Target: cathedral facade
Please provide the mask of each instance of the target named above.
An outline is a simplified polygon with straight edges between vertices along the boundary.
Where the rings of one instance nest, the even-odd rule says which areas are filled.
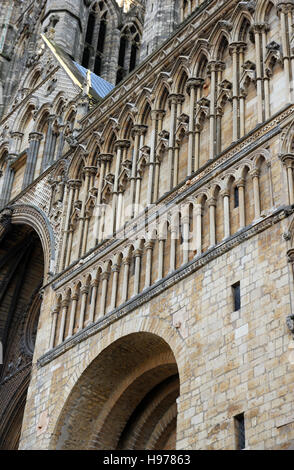
[[[294,0],[165,0],[3,0],[0,9],[0,449],[95,449],[144,450],[294,449],[294,179]]]

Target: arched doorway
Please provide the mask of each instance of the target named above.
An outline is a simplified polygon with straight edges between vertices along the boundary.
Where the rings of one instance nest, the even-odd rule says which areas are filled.
[[[144,449],[159,450],[176,449],[177,401],[179,394],[179,381],[178,370],[175,358],[168,344],[161,338],[153,334],[144,332],[138,332],[123,337],[116,341],[100,353],[98,357],[88,366],[75,385],[59,417],[51,444],[50,449],[140,450]]]
[[[44,266],[44,257],[41,242],[35,231],[27,225],[11,225],[0,243],[0,339],[3,349],[3,364],[0,364],[0,449],[12,450],[18,448],[27,392],[29,385],[33,354],[41,304],[41,288],[43,284]]]

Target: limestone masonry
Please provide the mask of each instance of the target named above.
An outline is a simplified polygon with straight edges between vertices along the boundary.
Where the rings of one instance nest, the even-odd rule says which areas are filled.
[[[294,0],[219,1],[175,0],[1,0],[0,15],[0,449],[64,449],[175,450],[294,449],[294,110]]]

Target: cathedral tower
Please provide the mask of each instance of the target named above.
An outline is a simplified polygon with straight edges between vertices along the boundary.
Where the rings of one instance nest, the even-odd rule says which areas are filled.
[[[163,2],[159,0],[146,0],[146,6],[144,26],[140,59],[143,60],[159,46],[163,42],[170,37],[180,20],[180,11],[179,0],[167,0]]]

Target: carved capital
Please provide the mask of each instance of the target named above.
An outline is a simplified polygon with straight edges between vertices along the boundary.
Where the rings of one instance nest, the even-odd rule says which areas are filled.
[[[289,154],[284,154],[279,156],[279,157],[283,164],[285,164],[287,168],[288,168],[293,166],[294,158],[294,154],[288,153]]]
[[[170,93],[168,100],[170,105],[174,104],[172,105],[183,103],[185,99],[184,95],[180,94],[178,94],[172,93],[171,95]]]
[[[132,129],[132,133],[134,136],[136,135],[140,136],[145,134],[147,132],[148,128],[148,126],[139,124],[135,124]]]
[[[115,142],[115,146],[116,150],[118,148],[129,148],[130,146],[130,141],[126,139],[120,139],[122,140],[118,140]]]
[[[202,78],[196,78],[198,77],[192,78],[192,77],[188,79],[186,83],[186,89],[189,94],[192,88],[198,88],[202,87],[204,83],[204,79]]]
[[[247,47],[247,43],[240,41],[236,42],[232,42],[229,46],[229,49],[231,53],[239,53],[245,51]]]

